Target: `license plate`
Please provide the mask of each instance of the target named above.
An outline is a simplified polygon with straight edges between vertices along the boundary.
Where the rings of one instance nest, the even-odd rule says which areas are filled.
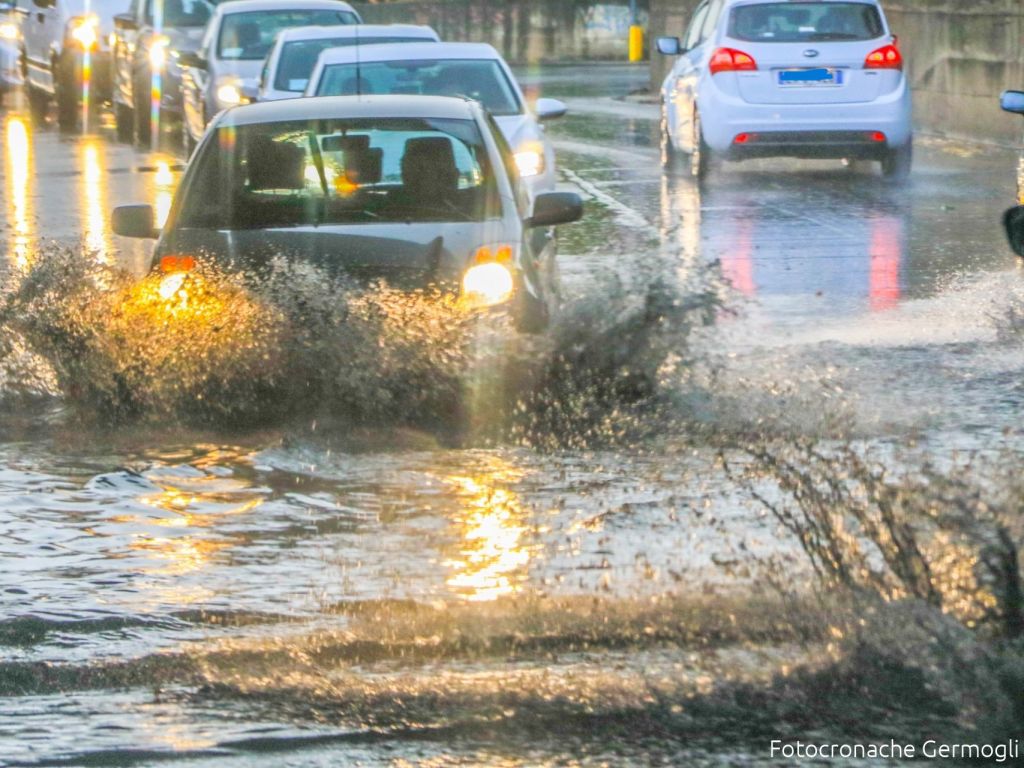
[[[812,68],[808,69],[800,69],[782,70],[778,72],[778,82],[780,86],[787,87],[816,86],[835,86],[843,84],[843,70],[829,68]]]

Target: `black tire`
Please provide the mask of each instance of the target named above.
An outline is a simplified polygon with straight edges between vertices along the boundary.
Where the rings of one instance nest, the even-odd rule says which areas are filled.
[[[45,122],[48,115],[51,100],[49,94],[30,85],[26,85],[26,90],[31,116],[35,122],[41,124]]]
[[[663,106],[661,121],[661,130],[660,134],[661,140],[661,155],[662,165],[665,171],[674,172],[679,169],[679,152],[672,140],[668,128],[668,119],[666,110]]]
[[[699,182],[706,178],[711,168],[712,158],[711,150],[705,142],[702,130],[699,113],[694,114],[694,150],[690,155],[690,175]]]
[[[540,334],[549,328],[551,317],[551,310],[547,300],[535,298],[524,289],[520,290],[513,306],[513,319],[516,330],[525,334]]]
[[[134,137],[137,144],[143,147],[149,147],[151,143],[151,122],[150,107],[147,98],[150,91],[150,85],[149,78],[138,72],[133,82],[134,120]]]
[[[891,148],[881,162],[882,173],[887,178],[897,181],[905,181],[911,173],[913,161],[913,145],[911,141],[903,146]]]
[[[134,110],[127,105],[116,102],[114,104],[114,111],[117,140],[123,143],[131,143],[133,139],[134,125]]]
[[[197,145],[197,143],[192,136],[188,126],[186,118],[182,114],[181,121],[182,124],[181,135],[182,146],[186,160],[190,159]]]
[[[81,91],[81,80],[79,76],[81,69],[78,65],[78,61],[74,56],[57,59],[53,67],[56,78],[57,123],[62,131],[72,131],[78,128],[79,98]]]

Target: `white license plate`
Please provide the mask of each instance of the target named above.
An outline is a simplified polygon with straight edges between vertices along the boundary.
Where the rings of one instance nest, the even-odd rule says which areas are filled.
[[[780,70],[777,74],[779,85],[783,87],[839,86],[843,84],[844,70],[822,67],[820,68],[809,68]]]

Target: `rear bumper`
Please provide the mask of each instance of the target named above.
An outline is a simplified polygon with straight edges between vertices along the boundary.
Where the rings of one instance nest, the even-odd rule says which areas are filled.
[[[719,151],[727,159],[737,160],[768,157],[823,158],[845,158],[867,160],[882,160],[891,147],[888,137],[884,140],[878,140],[871,131],[774,131],[770,132],[740,134],[744,139],[743,143],[734,142],[727,150]]]
[[[886,135],[885,147],[905,146],[912,139],[911,102],[910,92],[904,77],[896,90],[871,102],[819,104],[752,104],[724,93],[709,78],[702,83],[698,101],[705,141],[711,149],[727,156],[734,154],[736,136],[743,133],[774,135],[774,141],[738,150],[735,154],[739,157],[779,155],[805,157],[851,157],[851,150],[868,151],[860,140],[849,141],[851,136],[879,131]],[[879,150],[877,142],[873,149]]]

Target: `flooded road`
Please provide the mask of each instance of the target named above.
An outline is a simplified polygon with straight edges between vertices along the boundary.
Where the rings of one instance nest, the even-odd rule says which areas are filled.
[[[660,171],[656,107],[628,94],[644,86],[646,70],[611,67],[530,70],[523,85],[568,101],[571,115],[551,126],[565,185],[588,197],[588,217],[559,240],[565,307],[548,337],[523,341],[386,297],[341,298],[315,276],[288,274],[267,289],[284,309],[271,310],[216,283],[216,314],[154,318],[134,287],[149,262],[145,245],[115,238],[107,227],[112,206],[147,201],[166,214],[182,165],[173,148],[148,154],[116,143],[109,125],[85,136],[63,136],[14,107],[2,112],[4,285],[0,385],[0,765],[186,766],[792,764],[770,753],[770,741],[998,740],[1018,725],[1024,681],[1012,637],[1014,560],[1024,538],[1019,478],[1024,370],[1024,275],[997,226],[1014,193],[1014,153],[922,137],[910,185],[892,188],[875,170],[824,163],[759,162],[717,170],[703,188]],[[475,428],[453,439],[453,412]],[[129,397],[135,410],[106,406]]]

